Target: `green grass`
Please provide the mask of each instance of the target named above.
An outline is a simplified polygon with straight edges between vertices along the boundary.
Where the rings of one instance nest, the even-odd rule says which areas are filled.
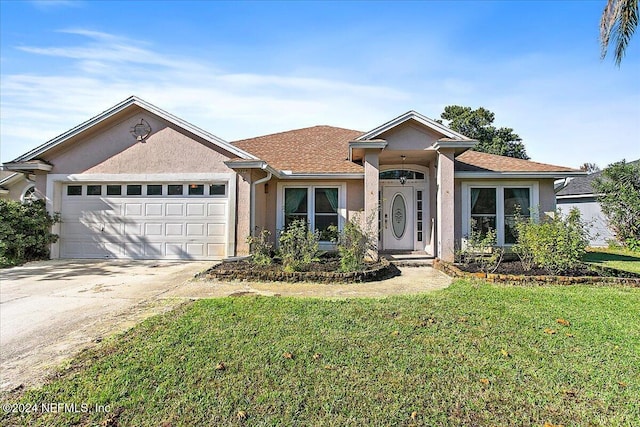
[[[633,273],[640,274],[640,253],[622,249],[591,248],[584,257],[584,261],[590,263],[610,268],[626,271]]]
[[[314,425],[541,426],[546,422],[568,426],[637,426],[640,419],[640,315],[640,289],[599,286],[505,287],[457,280],[449,289],[425,295],[375,299],[337,300],[249,297],[203,300],[187,304],[170,313],[151,318],[124,335],[104,344],[98,351],[86,352],[55,380],[40,389],[27,391],[15,402],[30,403],[55,402],[109,405],[110,413],[68,413],[28,415],[0,418],[1,425],[95,425],[177,426],[208,425]],[[560,318],[571,322],[567,327],[556,322]],[[284,352],[293,352],[293,360],[282,357]],[[246,412],[246,419],[238,420],[238,411]],[[215,370],[221,360],[227,369]]]

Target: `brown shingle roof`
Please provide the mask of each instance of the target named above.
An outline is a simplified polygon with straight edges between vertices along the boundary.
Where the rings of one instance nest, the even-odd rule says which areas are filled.
[[[468,150],[455,159],[455,170],[469,172],[580,172],[579,170],[570,168],[508,157]]]
[[[260,158],[276,169],[281,170],[289,170],[295,173],[363,173],[363,167],[347,160],[349,151],[348,146],[350,141],[364,133],[359,131],[327,126],[316,126],[268,135],[233,142],[232,144]]]

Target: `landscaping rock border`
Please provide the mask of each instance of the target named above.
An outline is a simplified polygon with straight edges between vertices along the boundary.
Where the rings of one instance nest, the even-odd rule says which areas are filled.
[[[197,278],[231,281],[233,280],[246,281],[265,281],[296,282],[314,282],[327,284],[334,283],[358,283],[384,280],[401,274],[396,266],[384,259],[380,259],[380,261],[370,268],[360,272],[349,272],[345,273],[339,272],[286,272],[281,270],[277,271],[271,270],[267,271],[257,268],[250,271],[244,270],[233,269],[233,264],[241,260],[224,261],[216,265],[208,270],[197,275]]]
[[[585,276],[575,277],[552,275],[542,275],[532,276],[484,273],[472,273],[463,271],[453,264],[443,261],[439,259],[435,259],[433,263],[434,268],[450,276],[460,278],[479,278],[494,283],[500,283],[514,285],[541,285],[550,284],[567,285],[580,284],[607,285],[616,284],[633,287],[640,288],[640,278],[630,278],[591,276]]]

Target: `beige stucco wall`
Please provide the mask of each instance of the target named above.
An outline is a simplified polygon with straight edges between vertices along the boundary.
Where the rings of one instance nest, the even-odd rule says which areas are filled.
[[[5,187],[9,192],[5,194],[0,194],[0,198],[4,199],[8,199],[17,201],[21,201],[21,197],[24,192],[32,183],[27,180],[24,175],[21,174],[16,180],[9,185],[5,185]]]
[[[555,211],[556,205],[556,195],[554,189],[554,179],[548,179],[544,180],[540,180],[539,187],[539,207],[541,213]]]
[[[420,150],[431,146],[442,136],[422,126],[406,122],[379,136],[386,140],[388,144],[384,151],[411,150]]]

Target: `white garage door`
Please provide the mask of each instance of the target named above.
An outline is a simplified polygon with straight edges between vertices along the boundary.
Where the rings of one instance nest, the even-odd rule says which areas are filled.
[[[64,184],[62,191],[60,246],[61,258],[122,258],[145,259],[218,259],[226,257],[228,213],[228,191],[225,183],[102,183],[74,184]]]

